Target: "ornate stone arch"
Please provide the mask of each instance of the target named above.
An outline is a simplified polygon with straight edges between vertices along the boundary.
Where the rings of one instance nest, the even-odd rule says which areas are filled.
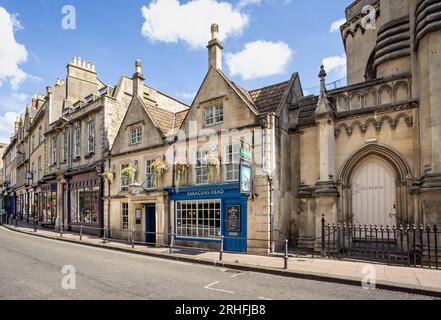
[[[390,147],[376,143],[370,143],[353,152],[343,164],[338,177],[340,182],[344,184],[349,184],[353,172],[359,163],[370,156],[376,156],[388,162],[394,170],[398,181],[406,181],[407,178],[413,176],[410,167],[404,157]]]
[[[410,222],[410,213],[414,212],[412,197],[409,192],[407,185],[407,180],[412,177],[411,169],[404,157],[397,151],[388,146],[383,145],[376,143],[369,143],[353,152],[342,165],[338,175],[338,187],[341,197],[339,201],[339,208],[338,221],[350,222],[353,216],[352,201],[352,189],[351,180],[355,171],[362,162],[372,157],[377,157],[387,162],[394,171],[396,178],[396,224],[406,224]]]

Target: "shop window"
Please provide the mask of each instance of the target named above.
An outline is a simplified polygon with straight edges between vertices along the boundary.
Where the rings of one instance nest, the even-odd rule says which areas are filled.
[[[129,228],[129,218],[128,203],[122,203],[121,206],[121,226],[123,230],[128,230]]]
[[[208,126],[214,125],[218,124],[223,123],[224,116],[223,113],[223,105],[213,105],[215,106],[210,106],[205,108],[204,116],[205,120],[205,125]]]
[[[156,185],[155,184],[155,178],[153,172],[151,168],[151,164],[154,162],[151,160],[146,160],[145,165],[145,188],[148,189],[155,189]]]
[[[99,187],[94,187],[92,188],[85,188],[75,189],[71,190],[71,223],[99,224],[100,196],[100,192]]]
[[[199,150],[196,152],[195,161],[195,172],[196,184],[204,184],[208,183],[208,175],[207,164],[205,159],[208,153],[208,150]]]
[[[221,200],[198,200],[194,201],[176,201],[176,233],[178,237],[198,238],[205,239],[219,239],[221,235],[221,219],[220,221],[221,204]]]
[[[137,144],[141,142],[142,140],[142,129],[141,127],[137,127],[132,129],[131,128],[130,135],[130,144]]]
[[[225,147],[224,158],[224,169],[225,181],[228,182],[234,182],[239,180],[239,175],[240,153],[240,145],[238,144],[234,144]]]

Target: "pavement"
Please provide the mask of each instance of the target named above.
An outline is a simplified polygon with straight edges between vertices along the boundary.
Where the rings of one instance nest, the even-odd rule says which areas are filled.
[[[81,245],[83,248],[92,247],[127,253],[131,256],[143,256],[159,258],[165,263],[183,263],[198,264],[197,268],[210,267],[232,270],[241,273],[265,274],[265,277],[278,277],[281,286],[292,281],[308,281],[318,283],[322,286],[333,286],[343,285],[346,293],[355,290],[355,296],[342,297],[340,293],[330,291],[330,298],[358,299],[357,297],[369,297],[368,291],[360,287],[367,272],[375,276],[376,292],[389,293],[395,290],[397,297],[402,294],[409,293],[408,298],[419,298],[423,296],[441,297],[441,270],[437,270],[425,268],[416,268],[378,264],[370,264],[366,262],[333,260],[333,259],[291,257],[288,261],[288,269],[283,269],[284,261],[282,257],[264,256],[224,253],[222,261],[219,261],[219,252],[205,252],[174,249],[171,255],[168,248],[149,247],[137,244],[133,249],[127,242],[107,242],[103,244],[102,239],[84,234],[80,242],[78,234],[64,232],[62,238],[58,232],[40,229],[35,233],[31,227],[23,226],[14,227],[5,225],[0,229],[2,238],[7,237],[4,232],[8,232],[10,237],[14,231],[26,234],[30,236],[55,240],[61,240],[57,242],[48,243],[45,252],[60,245],[60,241],[64,244],[68,242]],[[283,295],[274,297],[278,299],[292,299],[297,297]],[[30,247],[38,240],[27,239]],[[308,299],[313,297],[305,293],[302,297]],[[260,298],[256,297],[245,296],[249,299]],[[0,241],[0,245],[4,248],[4,242]],[[238,299],[231,297],[226,297],[230,299]]]

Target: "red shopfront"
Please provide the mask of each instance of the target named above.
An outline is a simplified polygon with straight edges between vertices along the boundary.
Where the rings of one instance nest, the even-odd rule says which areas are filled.
[[[84,233],[100,234],[102,232],[98,229],[103,227],[103,211],[102,188],[101,177],[94,171],[73,175],[69,182],[69,223],[73,231],[77,231],[79,226],[84,226]]]

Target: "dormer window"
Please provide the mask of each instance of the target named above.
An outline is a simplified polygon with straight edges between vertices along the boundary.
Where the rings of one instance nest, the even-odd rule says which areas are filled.
[[[130,132],[130,144],[132,145],[136,144],[141,143],[142,139],[142,128],[140,127],[134,127],[136,128],[132,128]]]
[[[205,125],[208,126],[216,125],[222,123],[223,123],[224,118],[223,113],[223,106],[224,105],[220,104],[219,105],[215,105],[211,106],[205,108],[204,116],[205,120]]]

